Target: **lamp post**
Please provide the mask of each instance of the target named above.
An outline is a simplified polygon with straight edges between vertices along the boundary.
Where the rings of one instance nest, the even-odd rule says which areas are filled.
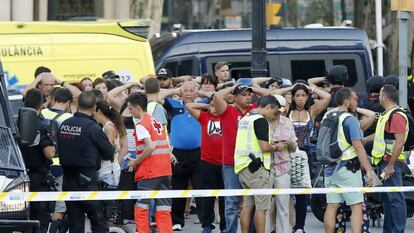
[[[267,61],[266,38],[266,25],[265,21],[266,17],[265,13],[266,5],[266,0],[253,0],[252,3],[252,48],[251,52],[252,56],[251,65],[251,74],[252,78],[259,77],[266,77],[268,72],[267,67]]]

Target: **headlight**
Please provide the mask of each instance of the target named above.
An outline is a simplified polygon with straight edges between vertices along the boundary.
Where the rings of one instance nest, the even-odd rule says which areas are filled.
[[[26,212],[26,210],[28,206],[27,202],[21,201],[4,201],[0,202],[0,216],[8,216],[12,214],[22,214],[21,212]],[[29,182],[23,177],[19,177],[11,182],[4,191],[5,192],[10,192],[19,193],[28,192],[29,190]],[[24,214],[25,215],[21,217],[25,217],[26,215]]]

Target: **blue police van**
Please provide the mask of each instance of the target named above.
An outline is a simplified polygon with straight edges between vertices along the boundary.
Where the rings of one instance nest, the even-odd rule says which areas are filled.
[[[326,71],[334,65],[342,64],[347,66],[350,78],[346,85],[354,88],[360,96],[366,96],[366,80],[373,75],[373,62],[368,38],[366,32],[360,29],[345,27],[322,27],[320,28],[281,28],[267,29],[267,67],[269,76],[279,76],[294,81],[298,79],[307,79],[313,77],[324,76]],[[163,67],[170,69],[174,76],[187,75],[199,76],[206,72],[214,74],[214,65],[221,60],[231,63],[230,69],[232,78],[250,77],[252,33],[251,29],[242,29],[238,30],[193,30],[170,33],[151,39],[151,44],[157,70]]]

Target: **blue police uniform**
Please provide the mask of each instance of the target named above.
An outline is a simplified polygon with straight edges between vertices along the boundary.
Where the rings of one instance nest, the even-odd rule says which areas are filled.
[[[39,134],[37,139],[34,144],[29,146],[25,146],[21,145],[20,147],[28,174],[30,179],[30,190],[38,192],[41,191],[43,192],[51,190],[51,186],[47,182],[47,176],[50,172],[50,167],[52,163],[51,159],[46,158],[43,152],[43,149],[49,146],[53,146],[53,142],[48,135],[48,128],[46,123],[43,117],[39,116],[37,119],[37,126]],[[50,214],[51,212],[49,206],[51,202],[32,202],[30,210],[30,218],[35,220],[39,220],[40,226],[39,232],[43,233],[47,232],[50,219]]]
[[[82,113],[75,113],[73,117],[62,122],[59,128],[58,137],[58,152],[64,175],[62,191],[95,191],[99,190],[99,186],[98,171],[102,160],[113,160],[114,149],[100,126],[96,123],[92,117]],[[91,222],[92,232],[109,232],[104,219],[103,212],[99,210],[99,201],[80,202],[74,201],[66,202],[69,224],[69,228],[70,232],[78,233],[83,233],[85,226],[85,212]]]

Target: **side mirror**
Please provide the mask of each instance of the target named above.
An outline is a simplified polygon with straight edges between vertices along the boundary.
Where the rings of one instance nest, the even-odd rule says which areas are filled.
[[[37,117],[37,113],[35,109],[31,108],[23,107],[19,109],[17,125],[18,123],[18,125],[20,137],[20,144],[23,145],[32,145],[34,142],[38,133]]]

